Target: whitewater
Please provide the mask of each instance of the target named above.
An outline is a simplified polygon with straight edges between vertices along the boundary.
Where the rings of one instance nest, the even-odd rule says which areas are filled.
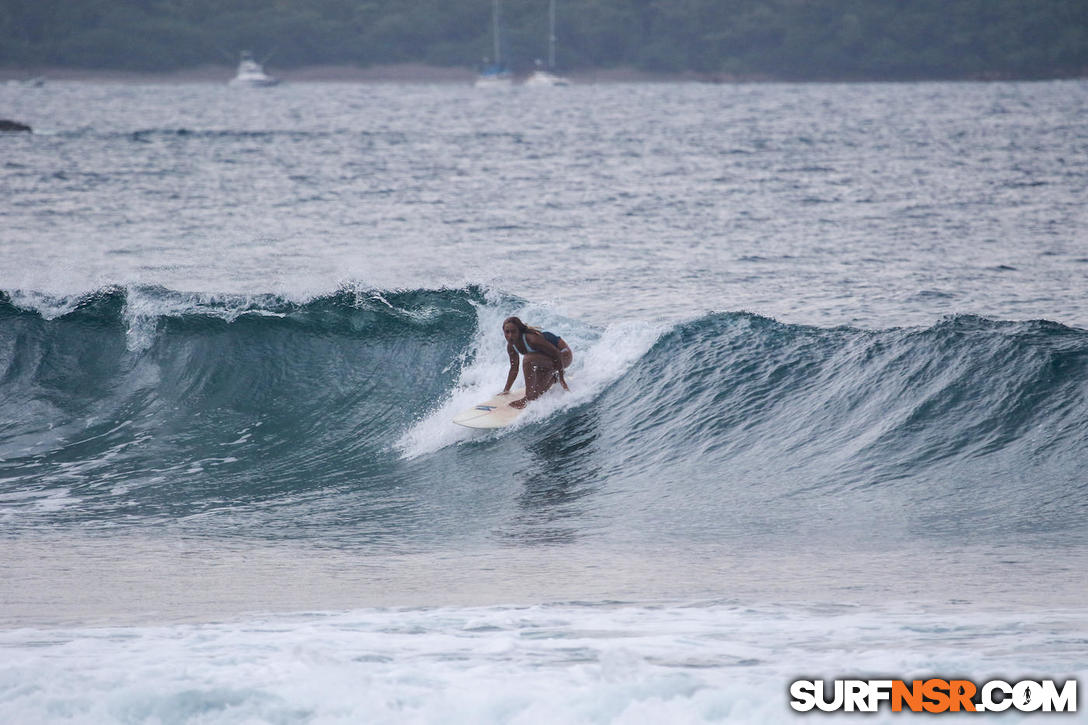
[[[18,723],[776,722],[790,719],[789,682],[854,677],[1086,680],[1088,602],[1088,296],[1088,83],[788,85],[629,84],[486,92],[458,86],[303,84],[240,92],[216,85],[54,83],[0,86],[0,109],[36,130],[0,140],[0,721]],[[569,393],[551,391],[507,429],[482,433],[450,424],[454,413],[501,390],[509,364],[500,324],[510,314],[563,335],[574,351]],[[886,710],[869,721],[912,719]]]

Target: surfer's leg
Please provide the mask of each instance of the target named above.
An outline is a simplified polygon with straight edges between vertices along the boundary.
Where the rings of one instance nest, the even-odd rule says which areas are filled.
[[[526,400],[534,400],[547,391],[554,381],[555,366],[552,360],[543,354],[535,353],[529,353],[523,357],[523,373],[526,386]]]

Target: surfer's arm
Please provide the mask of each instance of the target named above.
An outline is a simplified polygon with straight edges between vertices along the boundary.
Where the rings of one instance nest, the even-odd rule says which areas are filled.
[[[519,357],[517,351],[512,345],[508,344],[507,349],[510,360],[510,368],[504,390],[502,394],[508,394],[518,375],[518,367]]]

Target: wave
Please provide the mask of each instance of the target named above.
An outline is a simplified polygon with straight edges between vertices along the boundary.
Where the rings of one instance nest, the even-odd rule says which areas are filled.
[[[1054,451],[1082,452],[1088,443],[1088,333],[1050,322],[996,322],[973,316],[948,317],[930,328],[865,331],[847,328],[825,329],[787,325],[746,313],[708,316],[673,329],[658,342],[635,371],[611,394],[638,402],[630,411],[632,426],[658,434],[667,445],[653,446],[653,451],[675,450],[674,440],[700,441],[699,453],[722,458],[773,439],[775,448],[791,452],[797,465],[832,456],[860,471],[857,481],[870,484],[952,460],[973,460],[1014,448],[1027,456],[1044,456]]]
[[[847,495],[867,506],[921,505],[913,519],[932,531],[970,526],[1078,529],[1085,515],[1083,466],[1088,445],[1088,332],[1045,321],[1007,322],[968,316],[947,317],[931,327],[867,330],[789,325],[748,313],[714,313],[676,325],[629,324],[601,330],[483,288],[386,291],[348,288],[301,302],[277,296],[191,295],[153,287],[110,288],[69,299],[16,291],[0,294],[0,487],[11,522],[161,520],[268,505],[290,511],[336,492],[357,496],[378,491],[387,505],[397,487],[500,477],[508,470],[535,481],[524,460],[541,461],[569,498],[606,488],[635,498],[671,492],[680,518],[712,511],[745,519],[738,526],[755,527],[773,505],[802,518],[830,497]],[[451,413],[500,388],[508,365],[498,329],[506,314],[522,314],[563,332],[576,351],[571,394],[549,393],[514,428],[486,435],[449,425]],[[330,503],[310,523],[340,516]],[[1018,513],[986,518],[997,507]]]

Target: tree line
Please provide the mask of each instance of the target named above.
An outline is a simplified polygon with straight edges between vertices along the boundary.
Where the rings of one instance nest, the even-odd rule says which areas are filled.
[[[1088,3],[1084,0],[557,0],[557,67],[567,71],[625,67],[664,72],[690,71],[723,77],[797,79],[1045,78],[1088,75]],[[277,69],[322,64],[372,65],[412,62],[451,67],[474,67],[492,53],[491,0],[78,0],[0,0],[0,66],[48,65],[121,70],[168,71],[233,60],[240,48],[271,56]],[[514,70],[523,70],[547,55],[548,0],[501,0],[501,45],[503,57]]]

